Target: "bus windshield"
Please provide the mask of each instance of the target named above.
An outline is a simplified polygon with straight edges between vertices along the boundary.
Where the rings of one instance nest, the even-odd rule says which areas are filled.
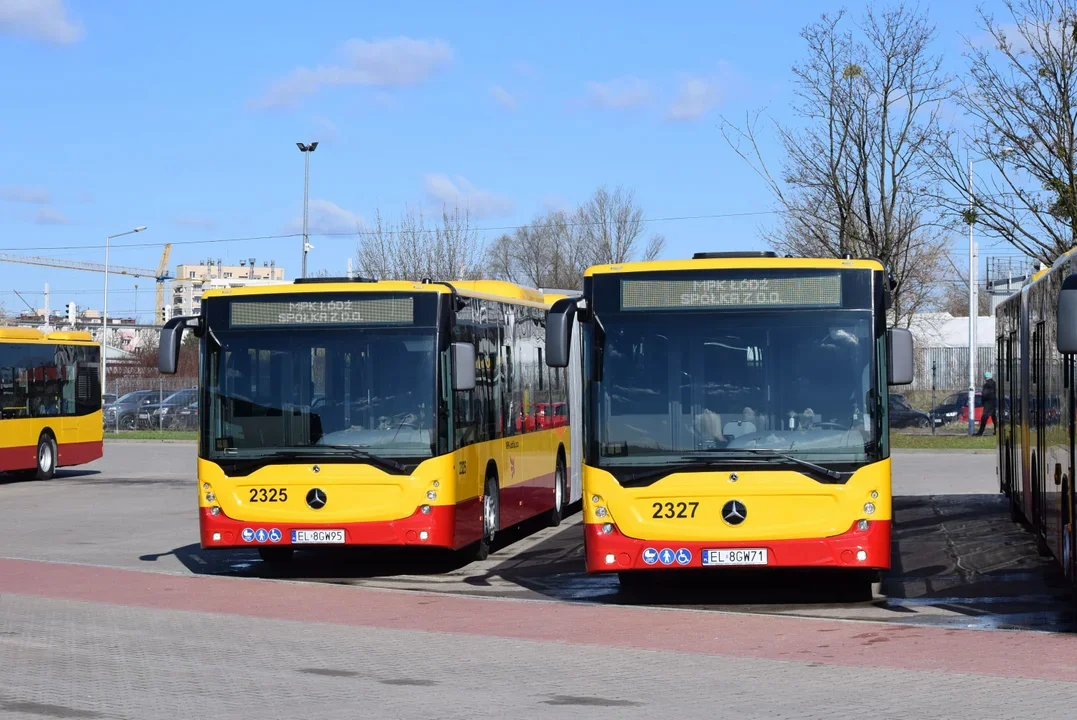
[[[214,330],[206,339],[205,391],[208,412],[203,413],[209,459],[260,458],[301,452],[313,456],[343,447],[379,457],[420,458],[432,456],[437,438],[435,340],[434,329],[357,328],[345,327],[330,330],[297,328],[286,330]]]
[[[651,465],[732,457],[764,449],[821,463],[858,464],[877,459],[885,409],[878,399],[875,356],[879,349],[870,311],[813,310],[809,311],[609,314],[598,318],[601,375],[591,388],[592,423],[598,422],[597,453],[600,466]]]

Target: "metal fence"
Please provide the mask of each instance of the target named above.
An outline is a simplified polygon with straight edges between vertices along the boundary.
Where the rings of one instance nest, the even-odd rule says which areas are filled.
[[[186,402],[183,406],[170,405],[167,412],[156,412],[174,393],[197,387],[197,377],[165,376],[155,372],[151,374],[136,368],[126,372],[122,369],[113,372],[111,367],[105,389],[104,429],[106,433],[158,432],[193,431],[197,425],[197,406]]]
[[[915,392],[936,390],[938,392],[956,391],[968,388],[968,371],[969,353],[967,347],[924,347],[915,349],[915,362],[914,382],[907,388]],[[975,361],[974,378],[977,389],[982,384],[984,373],[988,371],[995,372],[995,347],[981,347],[977,349]]]

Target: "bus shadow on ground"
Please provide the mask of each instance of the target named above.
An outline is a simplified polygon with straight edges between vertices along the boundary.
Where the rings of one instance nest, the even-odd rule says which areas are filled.
[[[92,470],[78,470],[58,469],[52,481],[48,482],[54,482],[66,480],[77,480],[101,475],[100,471]],[[35,476],[31,475],[24,475],[17,473],[6,473],[0,472],[0,486],[7,485],[15,485],[23,483],[34,483],[39,482]]]
[[[255,549],[203,550],[197,542],[167,552],[141,555],[139,559],[144,562],[153,562],[170,555],[175,556],[184,567],[194,574],[305,580],[344,584],[358,584],[363,580],[398,577],[453,576],[453,580],[462,583],[459,590],[465,593],[467,587],[482,586],[494,574],[477,569],[472,573],[465,572],[475,561],[475,547],[466,547],[458,551],[417,547],[338,547],[298,548],[292,559],[283,563],[270,563],[263,561]],[[547,527],[545,518],[537,517],[496,534],[489,561],[496,562],[499,555],[512,555],[518,558],[533,558],[537,554],[533,550],[513,553],[513,545]]]
[[[530,550],[564,558],[560,565],[550,568],[513,562],[491,571],[547,597],[562,600],[804,615],[842,616],[870,620],[939,624],[964,627],[1077,631],[1077,599],[1053,559],[1039,556],[1032,533],[1010,521],[1006,497],[999,495],[896,496],[892,564],[872,597],[868,583],[845,578],[839,572],[744,569],[713,571],[660,571],[644,575],[636,587],[623,589],[615,575],[587,576],[583,571],[582,540],[560,532]],[[579,545],[574,555],[571,543]]]

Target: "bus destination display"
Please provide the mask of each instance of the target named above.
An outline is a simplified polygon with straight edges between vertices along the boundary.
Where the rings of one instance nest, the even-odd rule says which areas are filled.
[[[727,277],[716,279],[670,280],[622,280],[621,295],[621,306],[624,311],[688,308],[717,309],[799,307],[835,308],[841,306],[842,300],[840,273],[775,277]]]
[[[232,327],[297,326],[332,325],[414,325],[414,301],[413,297],[403,297],[316,301],[232,301],[230,323]]]

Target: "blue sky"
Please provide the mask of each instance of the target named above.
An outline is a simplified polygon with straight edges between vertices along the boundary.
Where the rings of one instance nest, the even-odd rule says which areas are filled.
[[[768,211],[773,205],[761,181],[726,145],[717,126],[722,115],[734,118],[765,105],[776,119],[786,119],[791,98],[790,67],[805,51],[798,30],[839,3],[817,2],[366,3],[344,2],[232,2],[150,3],[131,0],[0,0],[0,55],[6,100],[0,118],[0,250],[101,263],[103,236],[144,224],[148,231],[115,241],[152,246],[115,248],[112,263],[154,269],[164,242],[174,243],[171,265],[204,258],[276,260],[292,278],[299,272],[299,238],[205,243],[214,240],[296,232],[302,208],[303,159],[294,142],[319,140],[311,162],[311,232],[351,230],[380,211],[393,219],[409,204],[430,210],[455,201],[470,206],[476,225],[487,229],[516,225],[551,207],[572,207],[601,184],[633,188],[649,219]],[[772,221],[765,215],[652,222],[649,229],[667,236],[666,256],[681,257],[696,251],[759,248],[759,227]],[[12,288],[40,307],[43,284],[50,283],[54,308],[70,300],[99,308],[101,275],[0,263],[0,300],[11,312],[24,307]],[[931,14],[939,29],[938,48],[953,71],[961,69],[962,34],[978,34],[973,7],[937,2]],[[152,281],[114,277],[110,283],[110,313],[151,312]],[[313,237],[309,268],[341,272],[355,250],[355,237]]]

